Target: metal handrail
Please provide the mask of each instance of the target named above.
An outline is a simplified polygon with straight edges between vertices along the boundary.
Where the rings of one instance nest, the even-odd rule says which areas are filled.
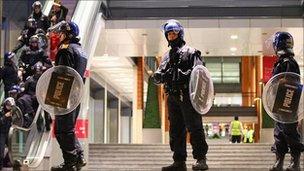
[[[23,164],[27,165],[29,167],[38,167],[42,160],[46,151],[46,148],[50,139],[50,136],[51,130],[47,132],[42,132],[43,134],[39,140],[39,144],[38,148],[34,154],[36,155],[33,162],[30,162],[32,159],[34,149],[33,149],[36,144],[31,146],[32,142],[29,142],[29,148],[30,149],[26,150],[26,154]],[[13,140],[12,140],[14,132],[17,130],[27,132],[29,132],[35,128],[39,115],[44,114],[44,111],[43,111],[41,106],[39,105],[38,109],[32,122],[30,126],[27,128],[16,126],[15,125],[10,128],[9,132],[8,141],[8,145],[9,157],[12,163],[13,161],[14,163],[12,153],[13,152],[12,145]],[[37,155],[38,153],[38,157],[36,157]]]

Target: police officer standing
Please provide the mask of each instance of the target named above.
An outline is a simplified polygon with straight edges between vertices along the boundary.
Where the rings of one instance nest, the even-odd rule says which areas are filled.
[[[14,62],[15,53],[11,52],[6,52],[4,56],[4,64],[3,68],[1,65],[0,70],[0,80],[3,80],[5,96],[5,98],[9,96],[8,93],[8,92],[12,87],[13,86],[19,82],[18,73],[18,69],[15,63]]]
[[[9,97],[5,99],[3,103],[3,106],[0,112],[0,169],[1,171],[4,164],[5,166],[4,160],[6,157],[4,153],[5,151],[5,146],[7,143],[7,141],[9,130],[11,126],[12,119],[12,115],[11,110],[13,105],[14,107],[15,103],[15,102],[13,98],[11,97]]]
[[[23,47],[24,45],[29,46],[29,39],[34,35],[35,35],[37,28],[37,23],[34,18],[29,18],[27,21],[25,29],[21,31],[21,33],[19,37],[18,36],[18,40],[17,45],[13,48],[12,52],[17,53],[17,51]]]
[[[39,37],[35,35],[31,37],[29,41],[29,46],[22,50],[19,61],[19,66],[24,72],[23,76],[23,80],[24,82],[27,78],[28,77],[34,74],[34,70],[33,69],[34,65],[38,62],[41,62],[44,66],[49,67],[53,66],[50,60],[44,51],[40,46],[39,48]]]
[[[193,156],[197,161],[192,167],[193,170],[207,170],[208,166],[206,163],[206,155],[208,148],[205,138],[201,115],[197,112],[196,112],[191,103],[189,95],[189,82],[192,69],[197,65],[203,64],[200,51],[186,45],[184,39],[184,30],[181,24],[176,20],[168,20],[163,27],[166,39],[171,47],[170,51],[164,55],[164,57],[158,69],[152,76],[152,80],[157,84],[161,83],[165,85],[165,90],[168,97],[168,107],[170,127],[170,145],[171,149],[174,153],[173,155],[174,163],[168,166],[162,168],[162,171],[172,171],[187,170],[185,162],[187,157],[186,146],[186,130],[190,131],[190,140],[193,150]]]
[[[41,29],[45,31],[45,33],[50,26],[50,22],[47,16],[42,13],[42,5],[39,1],[35,1],[32,6],[33,11],[29,17],[30,18],[36,19],[35,20],[37,24],[37,29]]]
[[[55,135],[63,154],[64,163],[57,166],[51,168],[52,171],[70,171],[79,170],[86,165],[83,154],[83,151],[77,138],[75,135],[74,127],[80,110],[80,104],[75,110],[68,114],[59,116],[55,116]],[[87,60],[84,52],[81,47],[78,36],[79,34],[79,28],[77,24],[73,22],[65,22],[60,27],[60,45],[59,50],[56,57],[55,65],[61,65],[68,66],[74,69],[83,77],[86,68]]]
[[[51,12],[50,16],[50,20],[52,24],[53,25],[54,25],[62,21],[66,20],[66,17],[68,13],[68,7],[67,9],[64,5],[63,7],[61,0],[55,0],[53,4],[52,12]]]
[[[302,151],[304,151],[304,147],[300,140],[300,135],[297,130],[298,122],[296,123],[287,124],[276,122],[274,130],[274,136],[275,142],[272,147],[272,151],[276,153],[276,161],[274,165],[268,170],[273,171],[283,171],[283,164],[285,155],[288,151],[288,148],[290,148],[291,160],[289,165],[286,170],[289,171],[300,171],[300,156]],[[273,47],[275,52],[278,57],[277,61],[274,65],[273,76],[283,72],[292,72],[300,74],[299,66],[298,65],[294,58],[293,46],[294,42],[291,34],[287,32],[277,32],[273,41]]]

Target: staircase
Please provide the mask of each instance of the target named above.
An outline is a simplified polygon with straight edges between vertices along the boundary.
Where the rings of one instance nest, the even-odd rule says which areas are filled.
[[[89,144],[89,153],[88,166],[89,170],[133,170],[158,170],[162,167],[172,163],[172,154],[170,150],[169,145],[165,144]],[[209,166],[210,170],[221,170],[234,171],[238,170],[255,171],[267,171],[270,166],[274,163],[275,155],[269,151],[272,144],[209,144],[209,150],[207,156],[207,163]],[[187,148],[188,153],[187,168],[189,169],[194,161],[191,154],[192,150],[189,144]],[[285,166],[286,168],[290,160],[290,155],[288,154],[285,158]],[[301,161],[302,169],[303,167],[303,155]]]

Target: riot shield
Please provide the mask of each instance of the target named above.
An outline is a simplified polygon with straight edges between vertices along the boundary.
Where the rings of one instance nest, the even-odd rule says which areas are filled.
[[[43,49],[46,49],[48,45],[48,40],[45,34],[39,33],[37,35],[39,39],[39,47]]]
[[[198,65],[192,70],[189,84],[189,88],[190,100],[192,104],[192,105],[197,112],[201,114],[206,114],[210,109],[213,103],[214,97],[214,91],[213,82],[211,78],[210,74],[206,67],[202,65]]]
[[[13,107],[12,105],[12,111],[11,109],[12,115],[12,126],[21,127],[23,126],[24,120],[23,115],[19,107],[14,105]]]
[[[269,80],[264,88],[263,93],[262,99],[263,101],[263,105],[268,115],[276,121],[282,123],[294,123],[299,121],[303,119],[304,109],[304,101],[303,78],[299,75],[295,73],[289,72],[285,72],[274,76]]]
[[[73,68],[65,66],[56,66],[49,69],[41,75],[38,81],[36,88],[36,92],[37,100],[44,110],[51,114],[58,115],[63,115],[69,113],[75,109],[80,103],[83,95],[83,81],[80,75]]]

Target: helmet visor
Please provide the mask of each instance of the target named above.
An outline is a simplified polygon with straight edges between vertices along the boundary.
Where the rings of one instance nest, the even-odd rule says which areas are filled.
[[[168,21],[162,26],[164,33],[168,33],[168,32],[172,31],[177,34],[181,31],[182,27],[178,24],[177,25],[177,21],[175,20],[170,20]]]

